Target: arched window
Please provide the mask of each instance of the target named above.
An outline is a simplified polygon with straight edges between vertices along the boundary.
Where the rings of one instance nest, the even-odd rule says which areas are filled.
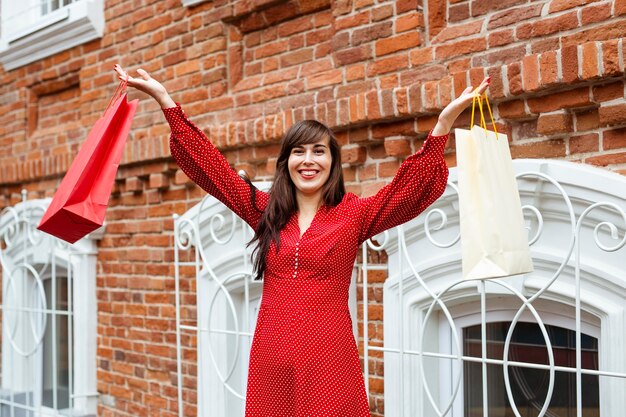
[[[482,416],[486,404],[490,416],[515,416],[514,407],[522,415],[574,416],[580,406],[586,415],[620,415],[626,407],[626,288],[624,261],[626,254],[626,206],[623,198],[626,182],[623,176],[586,166],[562,161],[514,160],[535,270],[529,274],[485,281],[462,281],[455,168],[451,170],[448,189],[436,203],[418,218],[389,233],[385,247],[389,258],[389,277],[384,286],[385,368],[385,416]]]
[[[96,360],[96,305],[95,272],[97,247],[95,240],[101,237],[101,229],[71,245],[36,230],[36,226],[49,204],[50,199],[23,202],[4,210],[0,216],[0,264],[2,271],[2,388],[0,392],[0,415],[36,415],[59,416],[63,415],[84,416],[95,414],[97,406],[96,375],[94,364]]]

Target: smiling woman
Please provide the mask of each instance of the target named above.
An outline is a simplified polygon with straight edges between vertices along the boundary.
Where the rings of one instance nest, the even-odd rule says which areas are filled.
[[[256,189],[248,179],[240,178],[203,132],[190,121],[161,84],[143,70],[138,70],[141,78],[130,77],[116,65],[118,76],[128,82],[128,86],[144,91],[159,102],[172,131],[170,146],[172,154],[182,170],[201,187],[222,202],[252,227],[255,233],[251,243],[256,243],[254,264],[256,279],[263,278],[262,300],[251,348],[246,397],[246,416],[297,416],[323,415],[364,417],[370,415],[367,397],[348,307],[348,294],[354,262],[360,244],[378,233],[413,219],[437,199],[445,190],[448,173],[443,152],[453,122],[472,100],[473,90],[471,86],[443,110],[438,122],[420,150],[405,160],[392,181],[371,197],[361,198],[345,191],[338,143],[331,129],[316,120],[305,120],[292,125],[283,138],[271,189],[267,193]],[[476,92],[481,93],[486,90],[489,80],[485,79]]]

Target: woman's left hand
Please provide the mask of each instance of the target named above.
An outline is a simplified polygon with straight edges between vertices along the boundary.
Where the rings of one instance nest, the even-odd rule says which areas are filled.
[[[476,95],[480,95],[484,93],[488,87],[490,82],[490,77],[486,77],[476,89],[472,86],[467,87],[461,94],[461,95],[446,106],[439,116],[437,125],[435,127],[432,132],[432,136],[437,136],[446,135],[450,130],[455,121],[462,112],[471,104],[473,99]]]

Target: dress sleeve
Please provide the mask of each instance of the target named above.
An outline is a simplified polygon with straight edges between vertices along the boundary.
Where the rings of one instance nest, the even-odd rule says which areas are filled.
[[[448,175],[448,168],[443,157],[444,147],[450,134],[442,136],[433,136],[429,134],[424,144],[420,150],[406,159],[402,164],[391,182],[383,187],[373,196],[359,199],[357,204],[358,212],[361,217],[360,243],[388,229],[404,223],[416,217],[442,195],[446,187]]]
[[[267,203],[267,193],[256,189],[256,208],[253,203],[249,185],[232,169],[225,158],[200,129],[192,123],[177,103],[177,107],[162,109],[171,129],[170,146],[171,154],[185,174],[208,193],[219,200],[233,211],[255,230],[263,210]]]

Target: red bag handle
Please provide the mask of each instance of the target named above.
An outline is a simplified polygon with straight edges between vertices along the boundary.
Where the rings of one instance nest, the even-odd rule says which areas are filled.
[[[121,80],[115,92],[105,110],[103,114],[103,116],[104,116],[110,107],[114,104],[116,100],[124,94],[127,90],[127,84],[128,84],[127,80]]]

